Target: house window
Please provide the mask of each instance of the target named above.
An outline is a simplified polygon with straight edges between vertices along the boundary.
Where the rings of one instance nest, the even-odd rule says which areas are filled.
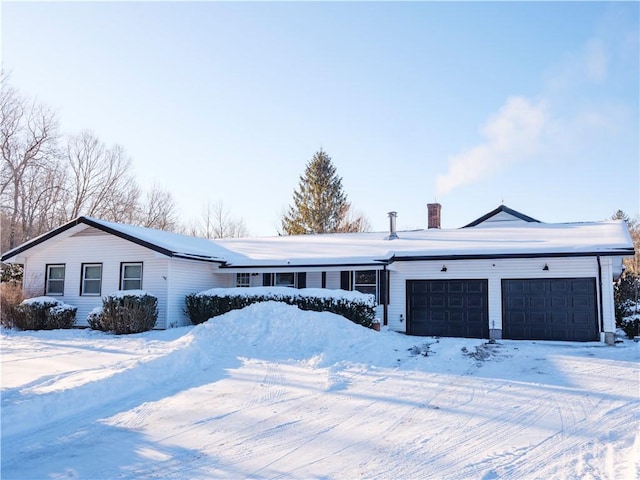
[[[66,265],[62,264],[57,265],[46,265],[46,288],[45,295],[51,295],[62,296],[64,292],[65,266]]]
[[[295,287],[295,273],[292,272],[288,273],[275,273],[275,286]]]
[[[142,290],[142,274],[143,268],[142,263],[123,263],[121,266],[121,275],[120,290]]]
[[[367,294],[371,294],[376,295],[377,292],[376,283],[377,272],[374,270],[367,270],[363,271],[355,271],[353,276],[354,280],[354,290]]]
[[[102,264],[82,264],[82,272],[81,295],[92,296],[99,296],[101,293],[101,286]]]
[[[236,287],[250,287],[250,273],[237,273],[236,276]]]

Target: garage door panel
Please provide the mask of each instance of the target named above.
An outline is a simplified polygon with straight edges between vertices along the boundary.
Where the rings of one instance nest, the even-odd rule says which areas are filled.
[[[530,308],[538,308],[545,309],[547,306],[546,297],[534,296],[530,298],[528,303]],[[525,304],[528,302],[524,302]]]
[[[484,303],[484,298],[480,296],[472,296],[468,297],[468,306],[471,308],[476,308],[480,309],[483,307]]]
[[[573,306],[577,308],[585,307],[589,307],[592,303],[592,299],[591,298],[587,296],[579,295],[580,296],[575,296],[573,299]]]
[[[598,326],[597,322],[595,278],[569,278],[565,279],[502,279],[503,305],[503,337],[513,339],[593,341],[598,339]]]
[[[509,297],[507,300],[509,308],[524,308],[526,303],[524,297],[522,296],[516,296],[512,297]]]
[[[425,297],[426,302],[429,307],[434,308],[444,308],[446,305],[446,298],[445,296],[440,294],[435,294],[437,295],[432,295],[429,297]]]
[[[552,308],[562,308],[564,309],[570,306],[570,298],[566,296],[562,297],[557,296],[553,296],[550,303]]]
[[[414,335],[431,336],[447,336],[481,338],[488,338],[488,280],[408,280],[407,285],[408,298],[407,325],[407,332]],[[415,305],[424,303],[428,304],[426,321],[422,315],[422,310],[417,310]],[[418,301],[418,296],[427,299]]]
[[[531,295],[539,295],[544,296],[546,293],[546,287],[545,283],[539,280],[532,280],[528,287],[528,293]],[[527,291],[526,288],[526,281],[525,284],[525,292]]]
[[[464,304],[463,296],[461,295],[457,295],[453,294],[455,295],[450,295],[448,298],[448,307],[451,308],[463,308]]]

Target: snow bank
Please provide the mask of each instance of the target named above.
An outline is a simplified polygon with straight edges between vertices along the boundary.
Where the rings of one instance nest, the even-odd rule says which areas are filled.
[[[339,315],[328,312],[303,311],[296,307],[274,301],[253,304],[241,310],[234,310],[197,326],[185,337],[193,337],[193,345],[199,345],[198,349],[205,350],[210,349],[231,351],[243,356],[250,356],[260,354],[267,358],[273,356],[275,351],[281,357],[299,360],[313,357],[313,364],[326,366],[341,361],[351,361],[359,363],[381,363],[385,365],[393,364],[395,359],[388,363],[388,355],[380,355],[383,344],[388,343],[393,338],[401,338],[399,334],[392,332],[377,332],[354,323]]]
[[[40,424],[69,417],[104,402],[106,398],[116,401],[146,389],[164,386],[170,378],[174,389],[179,389],[197,382],[205,371],[219,371],[226,366],[237,363],[237,358],[255,358],[304,361],[314,366],[329,366],[341,361],[392,366],[396,360],[386,356],[384,345],[394,338],[399,339],[405,336],[390,332],[380,333],[353,323],[338,315],[326,312],[301,311],[296,307],[273,301],[251,305],[241,310],[235,310],[191,328],[188,333],[169,343],[161,356],[150,355],[118,366],[72,389],[63,388],[46,396],[30,395],[15,403],[11,401],[11,395],[2,394],[3,435],[7,436],[28,428],[38,429]],[[136,337],[150,334],[150,332],[130,335]]]

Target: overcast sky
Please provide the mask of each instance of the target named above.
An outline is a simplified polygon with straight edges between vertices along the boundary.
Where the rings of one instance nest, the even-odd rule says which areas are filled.
[[[398,211],[398,228],[426,228],[426,203],[436,200],[442,204],[443,227],[460,227],[502,204],[547,222],[601,220],[621,209],[634,216],[640,212],[639,2],[511,2],[304,3],[134,2],[3,3],[2,7],[2,63],[13,87],[58,111],[62,133],[74,134],[88,128],[109,144],[120,143],[132,158],[137,180],[146,189],[155,183],[173,193],[185,222],[198,218],[205,203],[222,201],[236,217],[241,217],[252,235],[274,235],[307,163],[320,147],[332,158],[352,206],[366,215],[375,231],[387,229],[387,211]]]

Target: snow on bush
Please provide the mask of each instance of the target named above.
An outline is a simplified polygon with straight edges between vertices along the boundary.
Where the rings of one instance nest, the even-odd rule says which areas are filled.
[[[640,305],[630,301],[627,301],[625,310],[627,314],[617,322],[619,328],[621,328],[630,339],[640,335]]]
[[[98,306],[90,311],[87,317],[87,322],[92,329],[98,330],[102,330],[101,323],[103,310],[102,306]]]
[[[48,330],[64,328],[70,328],[74,325],[77,308],[67,304],[53,297],[41,296],[24,300],[17,306],[13,308],[10,314],[9,322],[10,326],[23,330]]]
[[[241,309],[255,303],[271,301],[275,301],[297,306],[302,310],[307,310],[321,312],[325,311],[335,313],[365,327],[372,328],[374,323],[376,302],[375,296],[354,291],[319,289],[315,288],[295,289],[287,287],[257,287],[245,288],[217,288],[194,294],[188,295],[185,300],[186,306],[185,311],[193,324],[202,323],[213,317],[219,316],[232,310]]]
[[[157,298],[141,290],[127,290],[116,292],[103,298],[103,305],[91,311],[87,318],[90,327],[97,330],[108,331],[118,334],[138,333],[150,330],[155,326],[158,317]]]

